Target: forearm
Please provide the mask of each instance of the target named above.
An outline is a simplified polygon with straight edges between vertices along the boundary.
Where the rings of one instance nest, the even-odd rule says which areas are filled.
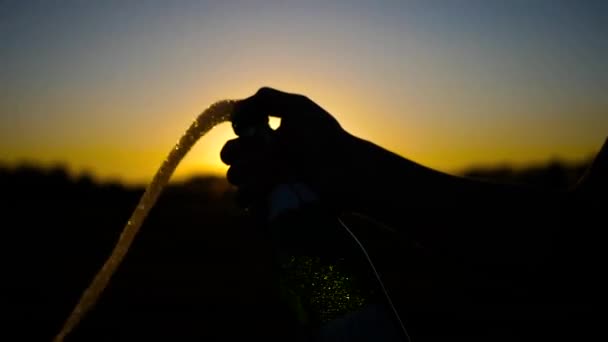
[[[351,159],[362,161],[350,166],[355,172],[347,177],[349,186],[344,189],[346,200],[351,209],[373,217],[424,241],[453,241],[488,242],[488,249],[494,244],[501,244],[503,248],[508,248],[509,243],[526,239],[531,243],[543,238],[548,227],[558,219],[567,199],[567,192],[562,192],[536,189],[523,186],[485,182],[449,175],[422,166],[363,140],[355,138],[351,143],[358,156]]]

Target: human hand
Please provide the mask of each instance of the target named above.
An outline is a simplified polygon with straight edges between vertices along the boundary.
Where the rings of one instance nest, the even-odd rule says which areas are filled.
[[[228,181],[238,187],[237,201],[243,206],[247,207],[267,194],[276,184],[298,182],[306,184],[318,195],[331,205],[338,203],[341,191],[349,172],[354,154],[352,142],[355,138],[343,130],[335,118],[322,108],[305,96],[283,92],[270,88],[261,88],[255,95],[237,102],[233,116],[233,127],[239,137],[227,142],[221,152],[222,161],[230,166],[227,175]],[[268,140],[258,136],[247,136],[247,125],[266,123],[269,115],[281,118],[281,126],[271,133]]]

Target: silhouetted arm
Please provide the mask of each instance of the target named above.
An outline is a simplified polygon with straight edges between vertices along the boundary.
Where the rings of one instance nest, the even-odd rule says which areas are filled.
[[[547,238],[547,231],[562,219],[562,214],[568,211],[571,194],[566,191],[553,191],[517,185],[493,183],[453,176],[425,167],[359,138],[353,137],[347,143],[351,146],[342,150],[350,151],[343,161],[347,166],[344,176],[348,181],[343,183],[343,188],[337,189],[336,195],[344,205],[344,210],[353,210],[373,217],[425,243],[433,244],[445,241],[452,245],[439,248],[472,248],[476,250],[498,255],[506,249],[520,249],[522,253],[532,252],[523,249],[537,249],[539,243],[550,243]],[[481,240],[485,246],[477,246]]]
[[[422,242],[444,251],[458,249],[464,252],[510,257],[505,251],[519,251],[522,258],[543,248],[538,247],[543,244],[551,245],[551,229],[557,229],[571,207],[571,193],[537,189],[516,185],[490,183],[450,175],[427,168],[346,132],[330,114],[305,96],[286,93],[270,88],[262,88],[254,95],[238,102],[233,119],[235,131],[255,120],[265,121],[269,115],[281,117],[281,125],[272,135],[270,143],[244,137],[229,141],[222,150],[222,160],[230,166],[227,176],[229,181],[239,188],[240,203],[246,206],[266,198],[269,190],[279,183],[301,182],[310,186],[326,204],[342,211],[354,211],[371,216],[390,225]]]
[[[238,188],[239,203],[246,206],[268,200],[268,192],[278,184],[296,182],[307,184],[320,196],[322,203],[340,212],[358,212],[390,226],[406,239],[390,234],[374,234],[375,224],[362,224],[374,250],[385,281],[402,308],[416,314],[429,312],[448,313],[450,323],[461,312],[465,321],[475,317],[480,320],[502,320],[516,316],[523,320],[536,319],[540,322],[567,317],[595,318],[591,314],[598,305],[597,294],[605,292],[605,276],[596,270],[605,268],[605,240],[599,237],[605,229],[605,195],[608,191],[608,145],[605,145],[585,178],[575,189],[560,191],[480,181],[446,174],[423,166],[346,132],[330,114],[304,96],[263,88],[254,95],[239,102],[232,120],[237,133],[250,122],[272,115],[281,117],[281,124],[269,141],[259,141],[242,136],[227,143],[221,152],[222,160],[229,165],[228,180]],[[545,338],[549,330],[563,336],[563,329],[545,329],[542,325],[537,328]],[[576,326],[569,321],[570,331],[589,331],[589,326]],[[430,330],[436,331],[442,324],[434,319]],[[448,324],[445,331],[451,334],[454,326]]]

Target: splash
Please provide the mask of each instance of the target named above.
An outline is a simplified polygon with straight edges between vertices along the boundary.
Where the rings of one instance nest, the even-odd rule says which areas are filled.
[[[94,306],[128,251],[143,222],[169,180],[179,163],[196,142],[216,125],[230,120],[234,108],[235,100],[223,100],[215,103],[200,114],[173,148],[156,173],[153,179],[146,189],[133,213],[124,228],[111,254],[96,275],[88,287],[81,296],[79,301],[64,324],[58,335],[54,338],[53,342],[62,342],[67,335],[77,326],[87,312],[91,310]]]

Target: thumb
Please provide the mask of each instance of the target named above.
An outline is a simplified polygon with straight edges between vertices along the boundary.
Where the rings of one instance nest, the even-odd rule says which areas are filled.
[[[242,134],[248,128],[268,123],[268,116],[278,117],[283,119],[292,120],[296,117],[300,117],[315,110],[325,111],[305,96],[297,94],[288,93],[267,87],[262,87],[252,96],[236,102],[232,118],[232,123],[234,131],[238,135]]]

